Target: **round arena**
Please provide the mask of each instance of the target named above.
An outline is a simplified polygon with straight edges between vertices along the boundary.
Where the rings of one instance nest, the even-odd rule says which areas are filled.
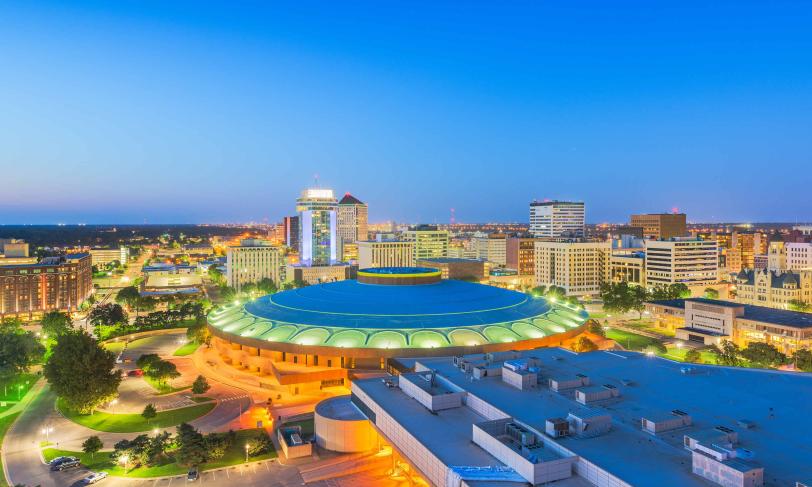
[[[438,269],[409,267],[361,269],[357,279],[314,285],[265,296],[244,304],[235,304],[214,311],[207,318],[213,337],[213,344],[227,363],[262,375],[273,376],[282,384],[343,381],[347,369],[381,369],[386,367],[388,358],[399,357],[442,356],[526,349],[555,345],[579,333],[587,318],[587,312],[522,293],[470,282],[442,279]]]

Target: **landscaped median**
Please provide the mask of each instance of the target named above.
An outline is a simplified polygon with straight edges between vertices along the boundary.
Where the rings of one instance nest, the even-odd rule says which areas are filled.
[[[0,448],[2,448],[4,438],[7,431],[21,413],[17,411],[16,413],[10,414],[0,418]],[[7,486],[4,475],[1,474],[4,470],[1,458],[0,461],[0,486]]]
[[[181,466],[174,461],[173,450],[168,451],[163,463],[152,466],[142,466],[135,468],[128,468],[125,474],[123,465],[114,462],[111,456],[113,451],[106,451],[98,452],[93,455],[79,452],[47,448],[42,451],[44,459],[48,461],[59,456],[73,456],[79,458],[82,464],[93,471],[105,471],[114,476],[122,476],[138,478],[147,478],[182,475],[188,471],[188,467]],[[264,429],[249,429],[235,432],[236,438],[225,452],[222,457],[199,465],[201,471],[209,470],[241,464],[246,462],[246,452],[245,445],[256,439],[257,435],[265,433]],[[248,460],[252,462],[276,458],[277,454],[272,448],[271,451],[255,455],[249,456]],[[113,445],[104,445],[108,447]]]
[[[158,412],[156,417],[148,420],[138,414],[117,414],[98,411],[88,415],[78,413],[67,408],[61,400],[57,400],[57,408],[62,415],[68,419],[88,428],[100,431],[116,433],[130,433],[151,431],[156,428],[165,428],[192,421],[208,413],[217,405],[213,402],[200,404],[183,408],[167,410]]]

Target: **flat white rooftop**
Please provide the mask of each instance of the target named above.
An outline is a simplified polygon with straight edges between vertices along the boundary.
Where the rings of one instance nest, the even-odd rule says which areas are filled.
[[[525,357],[533,356],[541,359],[540,374],[542,378],[570,376],[580,373],[589,376],[592,386],[611,384],[621,391],[621,397],[604,404],[590,405],[590,410],[600,410],[612,415],[612,430],[604,435],[591,438],[568,437],[554,441],[632,485],[656,485],[664,487],[707,486],[713,484],[691,472],[691,453],[683,448],[683,435],[723,426],[738,432],[739,446],[755,453],[751,463],[765,467],[765,485],[794,486],[797,480],[812,479],[812,374],[712,366],[692,365],[690,373],[684,373],[685,364],[631,352],[596,352],[577,354],[561,349],[548,348],[522,352]],[[471,442],[471,424],[484,420],[467,408],[450,409],[435,415],[398,390],[388,389],[380,381],[363,383],[363,388],[388,412],[448,465],[497,465],[496,460]],[[417,359],[422,365],[512,417],[543,432],[545,419],[586,411],[573,397],[574,391],[554,392],[541,383],[537,389],[519,390],[503,382],[499,376],[474,380],[452,364],[452,357]],[[653,436],[640,430],[641,417],[658,416],[673,410],[682,410],[692,417],[693,425]],[[739,426],[739,420],[750,420],[755,426],[749,429]]]

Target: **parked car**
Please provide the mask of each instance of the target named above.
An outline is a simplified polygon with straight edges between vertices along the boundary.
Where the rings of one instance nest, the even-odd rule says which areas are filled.
[[[129,371],[127,375],[133,377],[139,377],[144,375],[144,373],[142,369],[136,369]]]
[[[198,480],[199,476],[199,472],[197,467],[192,467],[187,474],[187,481],[194,481]]]
[[[93,472],[87,476],[82,479],[82,484],[87,485],[94,484],[108,477],[108,472]]]
[[[60,471],[71,468],[79,467],[81,464],[78,458],[72,457],[58,457],[51,462],[50,465],[51,470],[55,470]]]

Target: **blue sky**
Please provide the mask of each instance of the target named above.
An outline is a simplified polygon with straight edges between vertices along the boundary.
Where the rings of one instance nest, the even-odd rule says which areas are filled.
[[[293,211],[295,197],[318,173],[321,183],[369,202],[371,220],[446,222],[453,207],[460,222],[527,221],[527,203],[536,197],[586,200],[589,222],[624,221],[631,212],[657,212],[679,207],[694,221],[812,221],[812,3],[771,1],[577,2],[297,2],[8,1],[0,3],[0,223],[94,222],[98,223],[275,221]]]

